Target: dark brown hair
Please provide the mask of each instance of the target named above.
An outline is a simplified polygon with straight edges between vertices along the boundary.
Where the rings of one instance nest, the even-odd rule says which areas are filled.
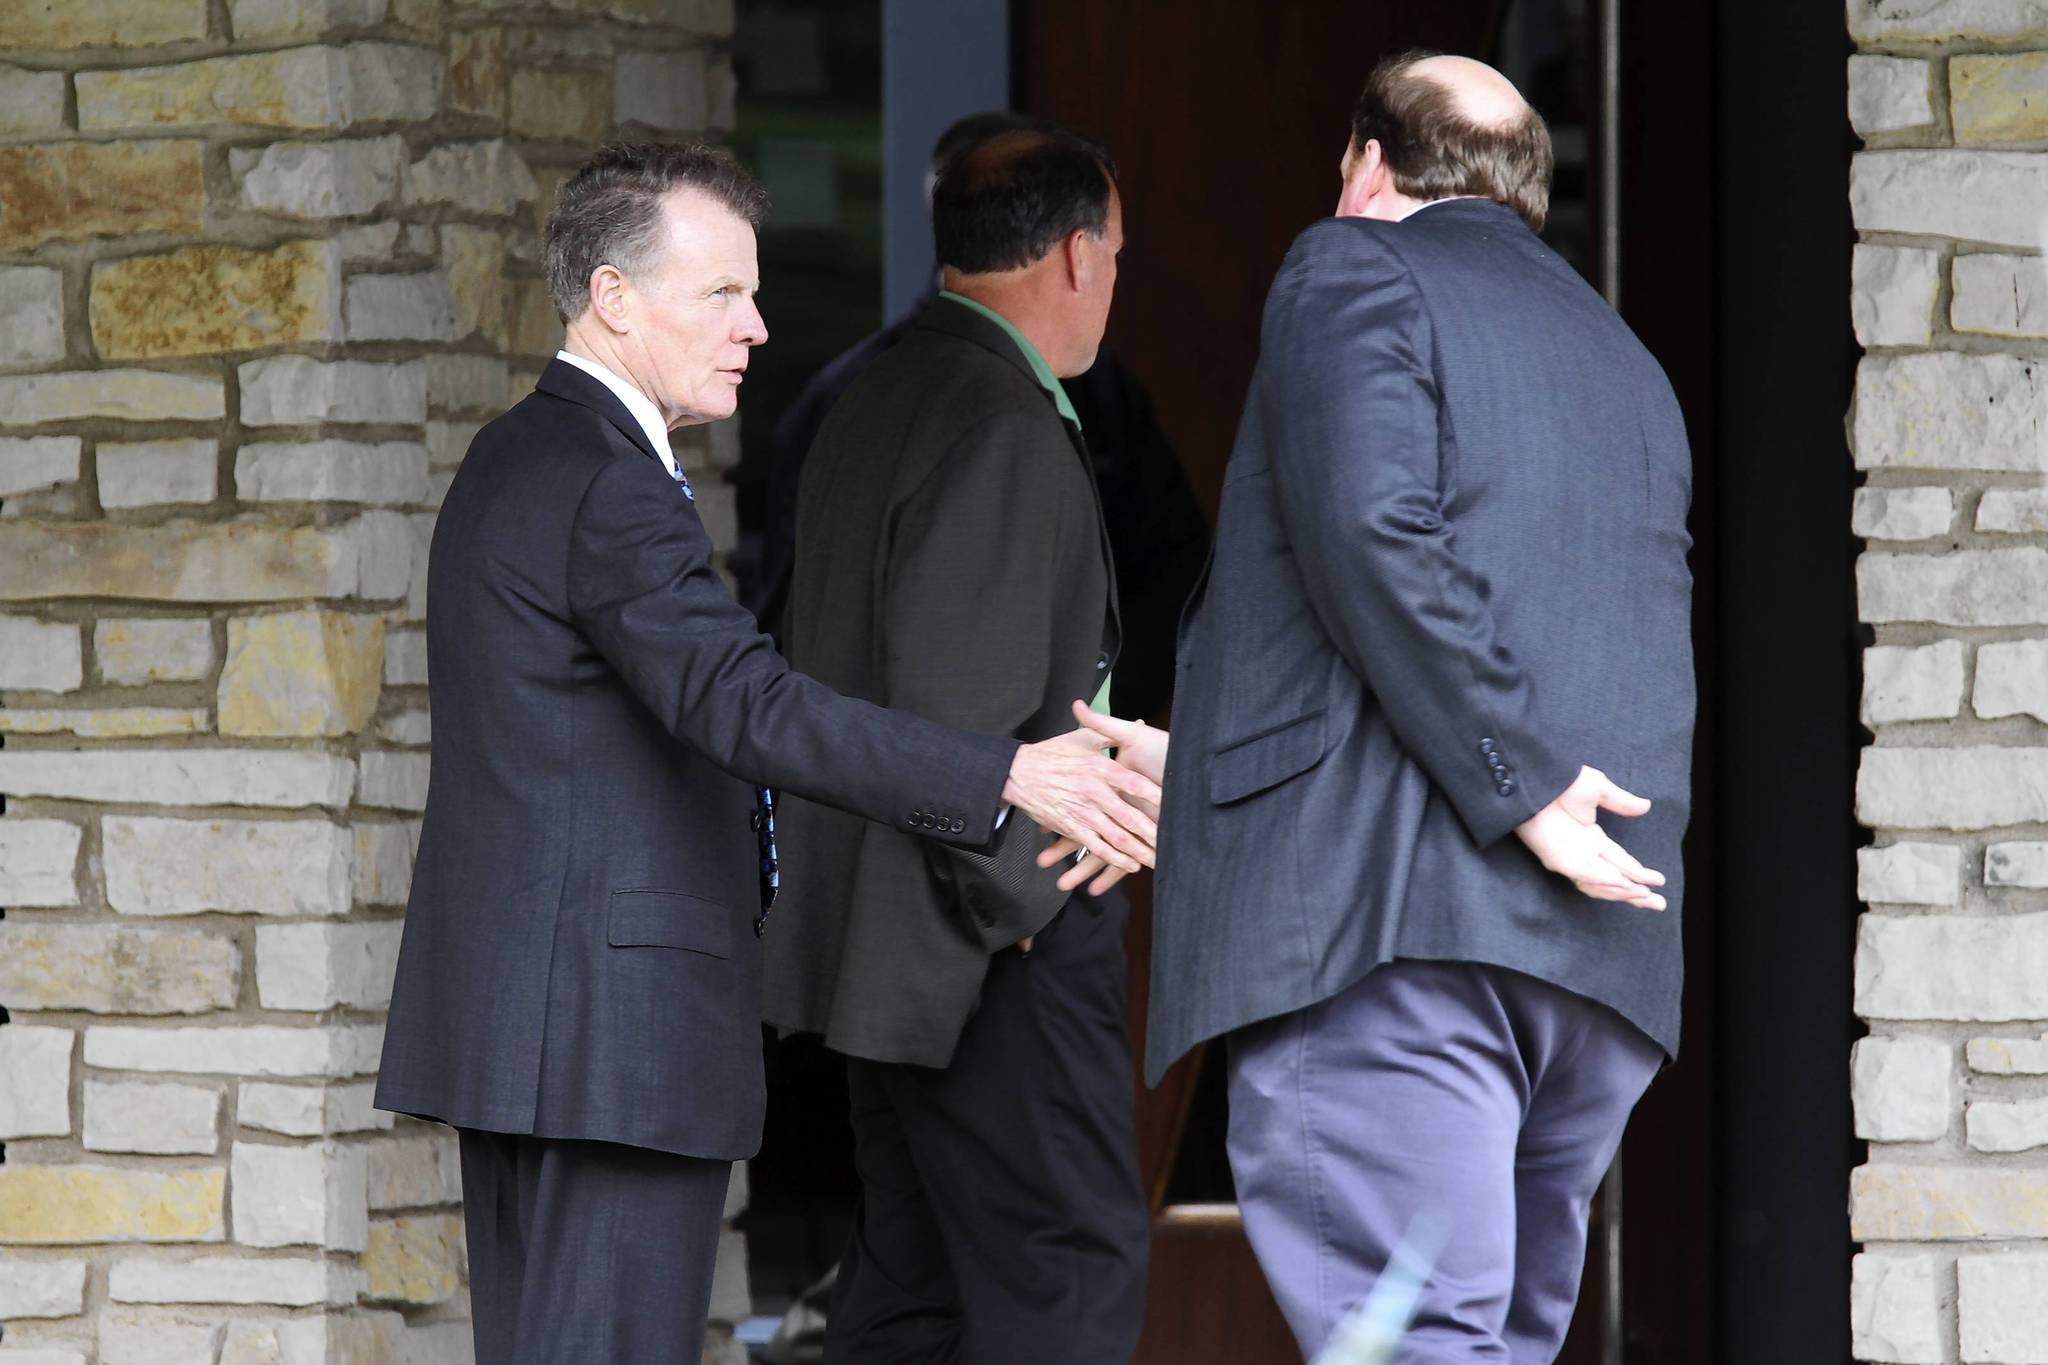
[[[1116,167],[1105,148],[1082,135],[1057,127],[1026,125],[964,147],[941,167],[933,191],[932,214],[936,262],[969,274],[1008,270],[1035,263],[1075,230],[1099,239],[1105,232]]]
[[[663,201],[670,192],[687,187],[705,193],[756,228],[768,211],[767,192],[729,152],[706,144],[614,143],[603,148],[562,186],[546,226],[542,274],[558,314],[565,323],[573,321],[588,308],[591,274],[606,263],[629,275],[648,268],[660,240]]]
[[[1546,220],[1554,154],[1547,126],[1533,108],[1503,124],[1472,122],[1459,107],[1455,91],[1442,82],[1413,73],[1415,63],[1439,54],[1417,49],[1382,61],[1372,72],[1354,110],[1351,130],[1354,153],[1362,153],[1368,140],[1378,142],[1396,190],[1412,198],[1430,200],[1462,195],[1489,198],[1511,207],[1538,232]]]

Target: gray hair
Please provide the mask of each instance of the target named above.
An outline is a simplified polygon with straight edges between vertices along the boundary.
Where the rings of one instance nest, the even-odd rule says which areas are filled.
[[[588,309],[591,274],[605,263],[630,276],[649,267],[658,247],[663,226],[662,205],[669,192],[687,188],[703,192],[756,228],[768,212],[768,193],[728,151],[704,144],[616,143],[604,147],[561,188],[545,229],[543,276],[561,321],[571,323]]]

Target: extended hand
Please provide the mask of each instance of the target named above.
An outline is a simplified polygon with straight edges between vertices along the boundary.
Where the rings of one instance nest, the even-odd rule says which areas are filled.
[[[1165,730],[1096,713],[1078,701],[1074,705],[1075,714],[1083,726],[1118,746],[1117,762],[1157,783],[1162,783],[1170,736]],[[1113,865],[1094,850],[1094,846],[1064,836],[1039,855],[1039,866],[1050,868],[1086,847],[1091,851],[1058,879],[1060,890],[1072,891],[1091,878],[1090,895],[1101,896],[1132,870]],[[1148,811],[1156,819],[1158,808],[1155,796]]]
[[[1019,747],[1002,799],[1047,830],[1054,831],[1104,855],[1108,863],[1126,873],[1154,865],[1159,788],[1156,781],[1110,759],[1099,752],[1113,741],[1085,727],[1059,737]]]
[[[1572,881],[1583,894],[1596,899],[1622,901],[1634,906],[1662,912],[1668,903],[1652,889],[1665,884],[1664,875],[1644,866],[1604,832],[1596,820],[1600,809],[1635,818],[1649,812],[1652,802],[1621,789],[1595,768],[1583,767],[1574,783],[1550,804],[1514,831],[1547,869]]]

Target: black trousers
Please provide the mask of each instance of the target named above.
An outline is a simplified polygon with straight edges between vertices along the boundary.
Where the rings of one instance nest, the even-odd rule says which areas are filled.
[[[608,1143],[527,1137],[461,1130],[460,1147],[477,1365],[696,1365],[701,1355],[731,1164]]]
[[[1150,1219],[1135,1164],[1135,1080],[1125,1022],[1124,899],[1116,893],[1102,901],[1076,896],[1026,956],[1009,949],[993,958],[980,1005],[945,1070],[849,1059],[850,1103],[862,1197],[827,1321],[827,1365],[1127,1365],[1142,1327]]]

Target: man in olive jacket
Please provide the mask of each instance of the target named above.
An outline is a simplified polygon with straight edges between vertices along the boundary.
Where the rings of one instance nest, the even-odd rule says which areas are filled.
[[[783,809],[785,933],[769,944],[766,1018],[845,1053],[862,1201],[828,1321],[827,1361],[890,1365],[909,1360],[1125,1365],[1140,1327],[1148,1220],[1135,1169],[1133,1077],[1124,1025],[1123,899],[1069,898],[1034,862],[1045,841],[1028,821],[1008,820],[990,854],[931,843],[798,800]],[[1112,561],[1084,440],[1059,380],[1090,365],[1107,319],[1122,225],[1110,167],[1098,149],[1067,134],[1028,129],[995,138],[954,162],[936,186],[933,222],[945,288],[903,340],[861,373],[827,417],[805,466],[786,637],[792,661],[842,691],[947,724],[1029,740],[1065,730],[1075,695],[1103,697],[1119,649]]]

